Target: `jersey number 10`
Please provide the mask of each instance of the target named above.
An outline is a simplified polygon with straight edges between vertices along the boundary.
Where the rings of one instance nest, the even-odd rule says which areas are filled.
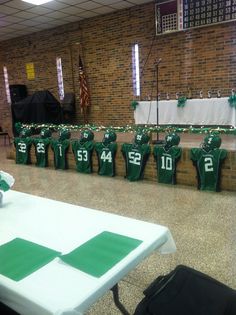
[[[172,158],[167,156],[162,156],[161,159],[161,169],[170,170],[172,170],[172,165],[173,161],[172,163]]]

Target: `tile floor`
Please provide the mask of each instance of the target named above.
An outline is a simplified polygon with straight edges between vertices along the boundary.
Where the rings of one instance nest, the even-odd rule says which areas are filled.
[[[129,182],[120,177],[112,178],[105,178],[95,174],[91,175],[79,174],[72,170],[64,171],[56,171],[52,169],[43,169],[33,166],[24,166],[16,165],[14,161],[6,159],[8,147],[0,146],[0,169],[12,174],[16,180],[14,188],[16,190],[66,202],[97,209],[168,226],[176,242],[177,253],[169,255],[162,255],[154,253],[129,274],[120,284],[120,290],[121,300],[132,314],[136,305],[143,297],[142,292],[148,284],[159,275],[167,273],[179,264],[184,264],[195,268],[215,278],[236,289],[236,192],[227,192],[215,193],[198,191],[193,187],[163,185],[147,181],[135,182]],[[87,314],[94,315],[116,315],[121,314],[116,309],[111,298],[111,293],[109,292],[90,309]]]

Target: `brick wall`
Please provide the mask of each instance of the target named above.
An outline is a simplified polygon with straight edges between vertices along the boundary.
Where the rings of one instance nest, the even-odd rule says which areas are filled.
[[[0,69],[2,74],[2,66],[7,65],[10,84],[26,84],[30,94],[38,90],[48,89],[58,98],[56,67],[56,57],[62,57],[65,92],[75,92],[77,100],[77,111],[73,121],[77,123],[82,122],[79,106],[78,55],[82,53],[91,94],[91,109],[89,115],[89,122],[106,125],[124,125],[133,123],[133,111],[129,103],[133,100],[131,51],[133,43],[140,43],[140,55],[142,94],[144,100],[149,94],[154,100],[156,96],[156,85],[155,62],[158,58],[162,58],[159,70],[159,89],[163,98],[168,91],[173,99],[176,92],[186,93],[189,87],[192,91],[193,97],[198,97],[199,91],[203,90],[205,97],[208,89],[215,93],[219,88],[224,96],[229,95],[231,88],[236,88],[236,22],[227,23],[159,36],[155,36],[154,9],[155,4],[151,3],[123,10],[54,29],[41,32],[29,36],[14,39],[0,43]],[[10,108],[6,101],[4,82],[0,74],[0,124],[6,129],[11,129]],[[36,78],[32,81],[27,80],[25,68],[25,63],[34,62]]]

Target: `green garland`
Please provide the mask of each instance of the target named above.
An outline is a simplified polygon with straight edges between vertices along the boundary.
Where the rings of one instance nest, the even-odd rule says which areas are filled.
[[[184,96],[178,98],[177,107],[184,107],[186,104],[187,98]]]
[[[139,104],[138,101],[134,100],[131,102],[131,108],[132,106],[133,110],[136,110],[136,108],[138,105]]]
[[[228,100],[230,106],[236,108],[236,94],[234,94],[230,96]]]
[[[62,124],[58,125],[52,124],[21,124],[21,128],[31,128],[34,130],[39,131],[43,128],[49,128],[54,131],[57,131],[63,128],[67,128],[71,131],[80,131],[84,129],[89,129],[96,132],[100,131],[104,131],[108,129],[112,129],[116,132],[129,133],[135,133],[141,130],[145,132],[152,133],[165,133],[174,132],[179,133],[200,134],[205,134],[212,133],[232,135],[236,135],[236,128],[234,127],[227,128],[213,127],[206,127],[202,126],[197,128],[192,126],[184,128],[170,125],[166,126],[146,126],[148,125],[142,126],[131,125],[123,126],[99,126],[91,124],[81,125],[76,125]],[[18,125],[19,128],[19,122]]]

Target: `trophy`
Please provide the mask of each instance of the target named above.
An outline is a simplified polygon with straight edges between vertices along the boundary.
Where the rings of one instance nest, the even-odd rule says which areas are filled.
[[[209,90],[207,94],[207,97],[210,98],[211,98],[211,91]]]
[[[203,97],[203,91],[201,89],[199,94],[200,98],[201,100]]]
[[[217,98],[220,98],[221,96],[221,91],[219,90],[217,90]]]
[[[192,99],[192,90],[189,86],[188,89],[188,99]]]

